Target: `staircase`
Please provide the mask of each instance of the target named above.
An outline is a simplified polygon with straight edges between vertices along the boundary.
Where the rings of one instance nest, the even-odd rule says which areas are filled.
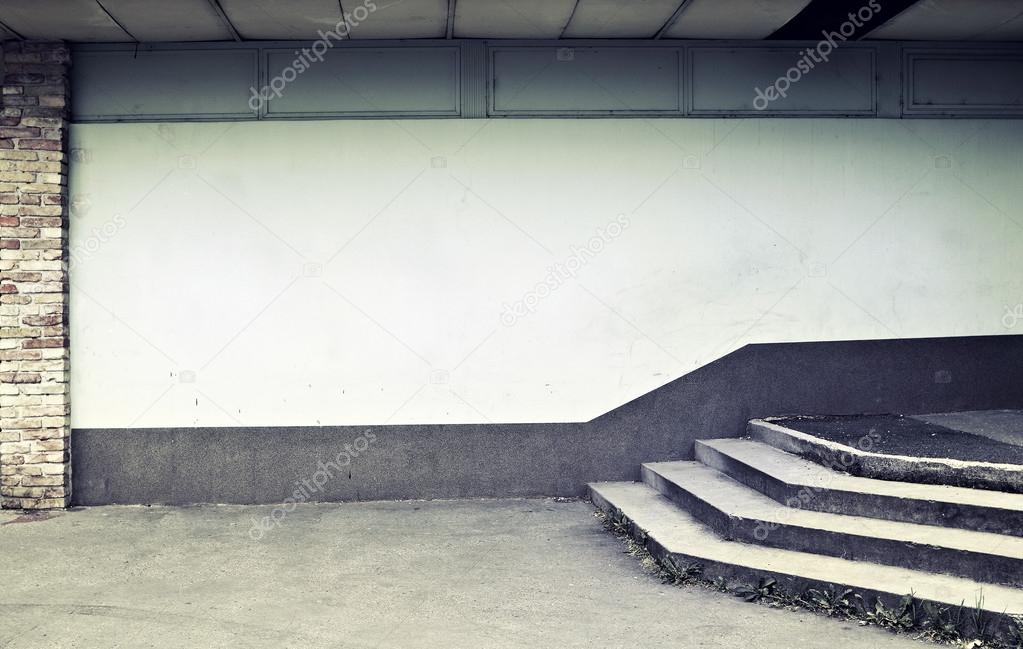
[[[698,565],[702,579],[723,580],[730,586],[756,585],[763,579],[774,579],[780,592],[798,596],[810,589],[837,594],[849,589],[861,596],[865,612],[876,612],[877,600],[891,609],[908,593],[931,611],[945,610],[964,636],[988,634],[1014,638],[1019,628],[1012,616],[1023,614],[1023,494],[994,490],[999,480],[984,482],[984,490],[941,484],[941,463],[920,459],[917,466],[924,468],[922,482],[903,481],[920,473],[912,469],[913,458],[901,457],[888,477],[884,462],[872,461],[872,478],[832,469],[860,466],[870,454],[813,438],[770,422],[752,420],[748,427],[749,438],[696,441],[695,461],[644,463],[641,483],[592,483],[589,488],[593,503],[610,516],[626,519],[630,534],[662,562],[669,557],[678,565]],[[971,474],[984,476],[1015,473],[1016,466],[990,464]]]

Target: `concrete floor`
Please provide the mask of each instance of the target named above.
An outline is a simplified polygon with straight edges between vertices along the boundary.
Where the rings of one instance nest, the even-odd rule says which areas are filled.
[[[989,410],[987,411],[972,411],[945,413],[914,416],[919,420],[978,435],[982,435],[1001,442],[1019,446],[1023,446],[1023,410]]]
[[[624,550],[621,542],[603,530],[588,502],[509,500],[335,504],[300,506],[257,542],[250,534],[254,520],[271,513],[272,507],[208,506],[187,508],[100,507],[33,517],[0,511],[0,647],[332,647],[611,648],[616,647],[905,648],[926,646],[909,638],[805,613],[770,609],[705,589],[664,586]]]

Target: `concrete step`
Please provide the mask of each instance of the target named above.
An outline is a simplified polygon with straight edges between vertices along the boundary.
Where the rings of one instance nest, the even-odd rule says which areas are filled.
[[[885,480],[956,486],[1016,493],[1023,493],[1023,465],[1005,464],[937,458],[924,458],[881,454],[825,440],[779,425],[768,420],[751,420],[747,426],[750,437],[776,448],[833,468],[859,476]]]
[[[1023,586],[1023,538],[972,531],[789,508],[698,462],[644,463],[642,473],[645,482],[727,538],[774,547],[954,575],[983,582]]]
[[[699,564],[703,578],[711,580],[723,578],[731,585],[756,584],[761,577],[774,578],[785,592],[798,595],[810,588],[840,592],[848,588],[861,595],[867,610],[873,610],[875,600],[879,598],[890,607],[902,596],[913,593],[918,600],[956,609],[962,604],[968,609],[978,606],[1003,634],[1013,627],[1011,616],[1023,614],[1023,591],[1007,587],[980,583],[967,579],[796,551],[726,541],[705,525],[648,486],[640,483],[598,483],[589,485],[590,496],[595,505],[609,515],[625,515],[630,521],[630,533],[658,559],[670,557],[681,563]],[[965,613],[961,619],[967,621],[971,616]]]
[[[860,477],[833,470],[754,440],[733,439],[697,440],[695,450],[696,458],[704,464],[724,473],[739,482],[787,506],[808,510],[1019,536],[1023,536],[1023,495],[950,486],[899,482]]]

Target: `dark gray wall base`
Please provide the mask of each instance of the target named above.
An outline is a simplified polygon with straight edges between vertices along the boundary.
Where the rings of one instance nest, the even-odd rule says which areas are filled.
[[[582,496],[586,482],[604,480],[638,480],[640,462],[692,458],[694,439],[741,436],[750,418],[789,414],[917,413],[1023,407],[1023,335],[934,339],[751,345],[589,422],[569,424],[359,426],[263,428],[75,429],[72,435],[73,503],[84,505],[119,503],[279,503],[290,497],[319,501],[545,495]]]

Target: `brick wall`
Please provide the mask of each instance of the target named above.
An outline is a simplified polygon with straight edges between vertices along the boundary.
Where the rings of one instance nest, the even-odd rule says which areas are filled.
[[[3,76],[2,107],[0,114],[0,508],[41,509],[66,507],[70,496],[69,436],[70,432],[67,251],[67,140],[70,55],[66,45],[59,43],[33,43],[10,41],[3,43],[1,68]]]

